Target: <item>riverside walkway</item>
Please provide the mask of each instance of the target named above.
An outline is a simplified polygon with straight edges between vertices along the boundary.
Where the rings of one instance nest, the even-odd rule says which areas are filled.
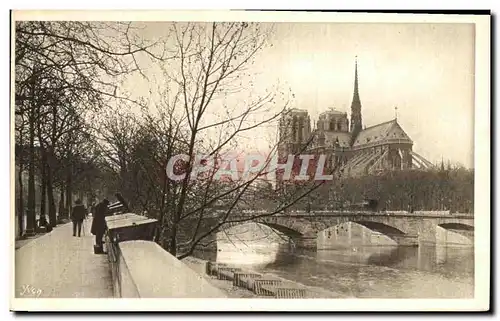
[[[94,236],[90,232],[92,220],[87,218],[84,223],[81,237],[72,237],[72,222],[58,226],[51,232],[41,236],[24,245],[15,251],[15,298],[113,298],[112,280],[107,255],[97,255],[93,253]]]

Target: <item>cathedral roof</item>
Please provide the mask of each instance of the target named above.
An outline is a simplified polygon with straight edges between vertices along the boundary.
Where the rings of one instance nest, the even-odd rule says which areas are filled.
[[[336,140],[338,140],[340,148],[341,147],[350,147],[350,143],[351,137],[350,133],[346,132],[337,132],[323,131],[319,131],[318,134],[318,138],[320,135],[324,135],[325,139],[325,146],[332,147],[335,145]]]
[[[353,147],[361,146],[366,144],[375,143],[379,143],[389,139],[396,139],[412,143],[412,141],[397,122],[395,119],[390,121],[379,124],[366,128],[359,133],[354,142]]]

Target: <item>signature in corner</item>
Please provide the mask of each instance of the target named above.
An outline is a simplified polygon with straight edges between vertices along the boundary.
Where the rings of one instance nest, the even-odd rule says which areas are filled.
[[[38,288],[32,287],[34,286],[27,284],[29,285],[23,285],[21,289],[20,296],[33,296],[40,297],[41,293],[42,295],[42,290]]]

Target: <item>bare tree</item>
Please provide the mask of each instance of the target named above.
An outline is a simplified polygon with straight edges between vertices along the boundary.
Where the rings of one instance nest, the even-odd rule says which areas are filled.
[[[251,97],[244,106],[238,106],[240,110],[233,110],[223,103],[218,105],[215,112],[222,117],[219,121],[207,121],[208,115],[214,111],[215,100],[225,98],[229,95],[240,92],[252,85],[251,80],[245,83],[245,73],[255,57],[256,53],[266,45],[266,33],[261,30],[261,25],[235,22],[234,23],[180,24],[173,25],[176,54],[177,58],[165,67],[165,76],[170,93],[173,115],[181,115],[181,119],[185,120],[188,130],[185,149],[190,158],[185,169],[185,178],[180,183],[178,196],[168,214],[171,225],[169,229],[170,238],[169,251],[176,256],[179,223],[192,214],[185,211],[188,206],[188,199],[192,186],[190,178],[195,160],[195,154],[203,152],[210,157],[218,156],[241,133],[252,130],[277,118],[280,111],[258,120],[252,120],[252,115],[268,111],[274,97],[272,93],[263,96]],[[203,218],[203,209],[216,200],[207,198],[197,213],[199,223]],[[218,141],[214,144],[202,143],[202,138],[218,136]],[[196,235],[199,224],[197,224],[194,235]],[[234,189],[244,191],[245,187]],[[193,244],[197,240],[191,240]]]
[[[55,162],[54,157],[57,153],[58,141],[68,130],[77,135],[78,128],[64,128],[66,115],[78,115],[86,111],[96,111],[118,99],[130,101],[129,97],[119,95],[116,90],[126,75],[136,72],[141,72],[139,57],[146,57],[153,60],[162,60],[165,56],[165,51],[160,42],[146,42],[137,37],[136,28],[129,23],[116,22],[112,23],[68,21],[47,22],[43,21],[23,21],[16,23],[15,62],[15,82],[16,114],[24,114],[28,123],[21,125],[27,127],[29,156],[28,167],[29,178],[28,187],[28,229],[32,232],[35,227],[35,155],[35,144],[40,145],[42,157],[42,180],[49,199],[49,215],[52,225],[55,212],[51,179]]]
[[[216,174],[224,164],[220,160],[235,152],[244,137],[271,128],[276,131],[279,119],[286,113],[289,97],[284,91],[267,89],[262,95],[254,87],[254,75],[251,67],[260,50],[271,44],[267,42],[270,29],[261,24],[235,23],[176,23],[170,25],[172,33],[168,41],[171,58],[162,65],[160,80],[148,107],[144,107],[140,113],[123,107],[110,109],[100,120],[94,131],[101,153],[118,178],[123,194],[128,196],[133,209],[145,211],[159,219],[161,228],[157,241],[173,254],[181,258],[191,254],[199,246],[205,245],[208,236],[218,232],[227,224],[246,222],[283,212],[320,186],[324,182],[309,182],[288,188],[286,192],[275,191],[263,180],[280,143],[289,137],[282,136],[270,142],[260,170],[251,177],[219,179]],[[176,163],[175,171],[185,175],[182,180],[173,180],[166,175],[166,168],[171,157],[183,153],[189,157]],[[214,160],[209,169],[196,179],[196,168],[199,154]],[[203,223],[206,218],[218,220],[208,229]],[[252,209],[264,209],[268,211],[252,213]],[[304,149],[312,142],[306,140],[303,145]],[[248,215],[242,217],[243,210],[250,210]],[[217,207],[220,213],[214,216]]]
[[[18,195],[16,195],[16,209],[17,217],[19,228],[19,236],[22,237],[24,228],[24,210],[25,206],[24,189],[24,183],[23,174],[25,170],[26,156],[25,142],[26,138],[26,121],[22,113],[15,115],[16,124],[15,127],[16,146],[15,150],[15,154],[17,169],[18,176],[17,177],[17,187]]]

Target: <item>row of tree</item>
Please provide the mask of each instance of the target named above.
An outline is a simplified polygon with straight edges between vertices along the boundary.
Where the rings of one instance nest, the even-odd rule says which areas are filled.
[[[92,194],[94,178],[100,175],[95,142],[89,130],[89,119],[111,102],[120,98],[116,94],[116,87],[121,76],[127,75],[139,69],[137,65],[131,64],[135,59],[135,55],[145,52],[152,55],[149,50],[152,45],[144,44],[134,37],[129,24],[116,23],[112,24],[83,22],[68,22],[20,21],[15,24],[15,70],[16,162],[18,174],[19,193],[17,203],[19,226],[23,227],[23,213],[27,213],[27,234],[34,233],[38,224],[52,227],[57,224],[56,212],[61,217],[66,217],[74,194]],[[36,199],[40,199],[40,223],[35,224]],[[25,193],[23,176],[27,173],[28,178],[27,195]],[[38,177],[40,195],[36,195],[36,177]],[[59,209],[56,208],[56,192],[59,193]]]
[[[445,167],[425,170],[408,170],[384,172],[378,175],[370,175],[359,177],[353,177],[334,181],[323,186],[319,190],[312,193],[307,199],[302,202],[302,207],[307,207],[307,203],[311,204],[312,208],[340,208],[349,204],[355,204],[370,199],[377,200],[379,210],[408,210],[412,211],[423,210],[449,210],[453,213],[457,212],[464,213],[473,213],[474,187],[474,170],[461,167]]]

